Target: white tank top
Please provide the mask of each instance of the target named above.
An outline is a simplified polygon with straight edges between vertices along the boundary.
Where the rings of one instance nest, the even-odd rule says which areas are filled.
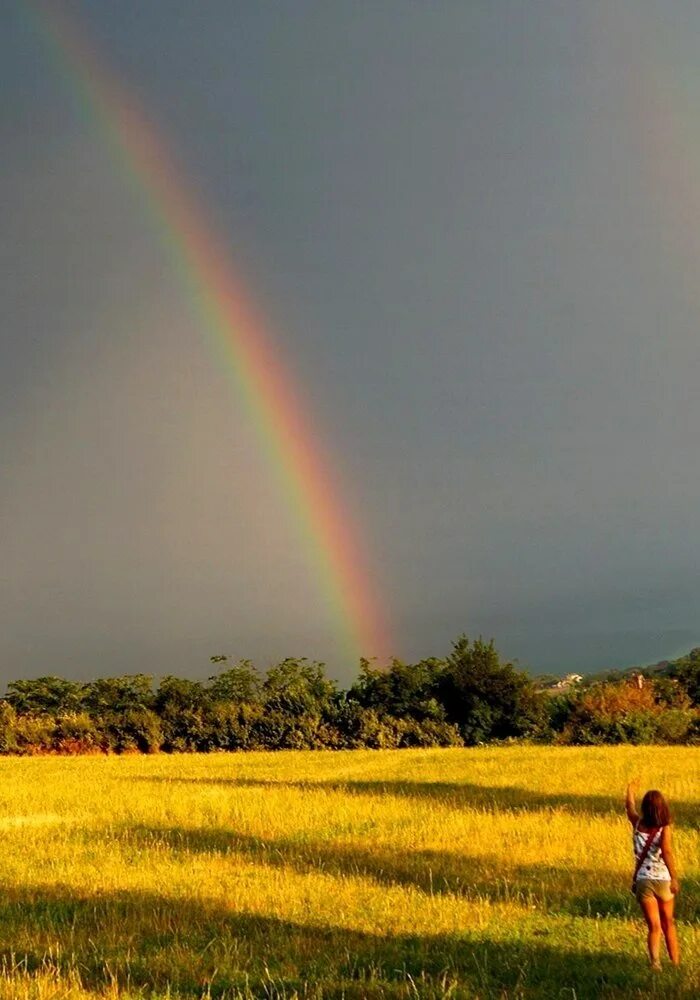
[[[644,879],[658,881],[670,881],[670,874],[661,854],[661,841],[663,830],[662,826],[654,836],[651,846],[637,875],[637,879]],[[647,843],[648,833],[639,831],[637,823],[634,830],[633,839],[635,862],[639,859]]]

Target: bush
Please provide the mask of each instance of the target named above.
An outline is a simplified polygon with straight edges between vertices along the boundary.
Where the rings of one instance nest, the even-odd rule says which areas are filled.
[[[51,752],[54,748],[56,728],[55,720],[45,715],[24,714],[16,717],[16,736],[17,750],[20,754],[31,755]]]
[[[677,744],[687,742],[691,739],[695,725],[700,721],[700,713],[690,708],[674,708],[664,711],[657,719],[657,741],[663,743]]]
[[[327,725],[318,714],[290,715],[283,711],[263,711],[251,726],[251,738],[254,746],[264,749],[316,749],[326,747],[329,734]]]
[[[546,724],[546,710],[539,695],[529,677],[509,663],[502,663],[492,641],[487,643],[480,638],[472,642],[464,634],[453,645],[453,650],[440,677],[438,695],[445,709],[447,719],[458,727],[464,742],[471,745],[488,740],[538,735]]]
[[[398,746],[402,747],[428,748],[435,747],[463,746],[464,742],[457,727],[447,722],[427,719],[421,722],[414,719],[395,720],[396,730],[399,735]]]
[[[688,655],[673,662],[670,666],[670,676],[682,686],[694,706],[700,707],[700,648],[694,648]]]
[[[104,748],[104,734],[98,723],[86,712],[64,714],[57,718],[54,733],[54,748],[60,753],[76,754],[94,752]]]
[[[17,752],[18,748],[17,739],[17,717],[14,708],[5,700],[0,703],[0,754],[11,754]]]
[[[361,661],[360,677],[348,692],[348,699],[358,703],[363,707],[376,710],[379,715],[389,715],[395,718],[409,718],[421,721],[426,719],[445,720],[445,709],[437,697],[440,679],[445,668],[444,661],[433,659],[423,660],[416,664],[406,664],[394,658],[387,669],[376,668],[366,660]]]
[[[106,738],[107,748],[119,753],[130,752],[154,753],[161,749],[163,741],[163,734],[160,720],[156,714],[147,708],[135,708],[121,713],[111,713],[105,720],[104,730]]]
[[[326,677],[324,664],[316,662],[309,662],[304,658],[298,659],[288,658],[269,670],[262,687],[262,695],[266,709],[272,712],[281,713],[290,718],[317,717],[330,708],[336,693],[335,684]]]
[[[54,715],[61,713],[76,712],[82,708],[83,686],[79,683],[52,676],[43,676],[38,678],[17,680],[9,683],[7,690],[7,700],[19,714]]]
[[[533,738],[543,742],[589,744],[620,743],[700,743],[700,710],[697,706],[700,650],[648,673],[641,685],[620,674],[555,692],[538,690],[527,675],[501,659],[492,642],[460,636],[447,659],[426,659],[412,665],[395,659],[384,670],[361,660],[359,679],[346,691],[339,691],[320,662],[288,658],[271,667],[263,679],[249,660],[230,663],[224,654],[211,659],[227,668],[204,683],[172,676],[162,678],[155,693],[150,675],[138,674],[101,678],[85,685],[51,676],[9,683],[7,699],[0,701],[0,754],[188,751],[197,752],[263,749],[380,749],[471,745]]]
[[[257,748],[256,742],[255,727],[263,712],[262,707],[255,704],[237,704],[222,702],[214,705],[206,717],[204,729],[205,733],[200,749],[233,751],[253,749]]]
[[[563,727],[559,742],[578,744],[626,743],[639,744],[659,742],[664,743],[681,742],[690,735],[696,713],[681,693],[674,697],[675,707],[669,707],[661,701],[653,683],[647,683],[641,688],[627,682],[607,682],[591,686],[572,700],[570,714]],[[662,690],[660,697],[666,698],[666,691]]]

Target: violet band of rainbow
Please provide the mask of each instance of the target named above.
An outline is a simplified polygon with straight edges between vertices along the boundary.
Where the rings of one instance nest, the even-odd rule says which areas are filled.
[[[239,277],[227,249],[175,165],[174,157],[139,103],[108,66],[81,26],[56,4],[25,1],[35,26],[94,128],[111,147],[116,167],[142,195],[141,201],[167,253],[200,330],[216,350],[255,427],[257,437],[278,480],[286,503],[292,509],[318,579],[319,601],[329,603],[345,649],[351,655],[385,658],[392,647],[387,618],[365,556],[359,531],[344,506],[308,414],[303,411],[294,378]]]

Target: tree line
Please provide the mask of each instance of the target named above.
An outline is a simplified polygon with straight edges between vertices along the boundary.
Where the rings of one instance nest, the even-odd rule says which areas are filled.
[[[326,675],[323,663],[288,657],[262,674],[249,659],[232,662],[225,654],[210,657],[216,672],[205,682],[166,675],[156,684],[151,676],[138,673],[81,683],[54,676],[12,681],[0,703],[0,754],[117,752],[200,752],[275,749],[333,749],[461,746],[520,739],[562,744],[643,743],[700,743],[700,648],[667,665],[662,672],[640,670],[633,676],[614,674],[564,690],[543,687],[515,665],[501,659],[493,643],[461,635],[446,658],[430,658],[411,664],[394,659],[386,668],[362,659],[358,679],[345,691]]]

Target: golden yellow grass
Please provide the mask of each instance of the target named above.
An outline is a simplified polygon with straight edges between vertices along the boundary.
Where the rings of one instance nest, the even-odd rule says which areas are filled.
[[[295,752],[196,756],[1,759],[0,820],[3,895],[0,904],[0,1000],[128,998],[359,997],[493,998],[540,997],[700,997],[700,749],[509,747],[420,751]],[[676,842],[684,880],[678,908],[683,967],[654,976],[645,968],[643,931],[630,888],[630,830],[622,812],[622,789],[630,773],[667,793],[677,813]]]

